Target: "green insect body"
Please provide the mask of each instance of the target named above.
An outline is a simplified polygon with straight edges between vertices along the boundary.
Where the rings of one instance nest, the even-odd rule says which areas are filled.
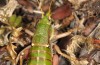
[[[33,37],[31,50],[30,51],[30,58],[28,64],[29,65],[52,65],[52,58],[51,49],[47,46],[49,46],[49,39],[50,25],[50,21],[48,20],[48,16],[44,16],[39,22],[37,25],[35,33]]]

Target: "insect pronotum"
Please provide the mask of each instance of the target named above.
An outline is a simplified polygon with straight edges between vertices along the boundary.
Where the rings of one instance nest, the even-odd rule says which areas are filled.
[[[33,37],[32,44],[32,46],[30,50],[30,58],[28,64],[29,65],[52,65],[52,58],[51,49],[49,47],[49,38],[50,26],[50,22],[48,18],[48,16],[44,16],[39,22],[37,25],[35,33]]]

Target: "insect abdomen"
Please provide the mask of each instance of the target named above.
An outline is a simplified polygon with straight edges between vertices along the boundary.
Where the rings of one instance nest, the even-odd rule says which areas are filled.
[[[30,53],[31,59],[29,62],[29,65],[52,65],[52,61],[51,52],[50,48],[41,46],[33,46],[31,49],[31,55]]]

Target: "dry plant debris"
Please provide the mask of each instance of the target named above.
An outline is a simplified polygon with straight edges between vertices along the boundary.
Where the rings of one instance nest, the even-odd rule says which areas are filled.
[[[73,65],[100,65],[100,0],[0,0],[0,65],[27,65],[30,58],[36,60],[37,60],[38,57],[35,58],[31,56],[31,58],[30,55],[30,54],[34,53],[35,55],[36,51],[41,51],[41,49],[35,50],[29,50],[37,46],[49,48],[51,52],[51,56],[46,57],[50,59],[50,58],[54,60],[50,62],[50,65]],[[33,43],[33,39],[35,41],[33,37],[36,36],[35,32],[37,29],[37,28],[39,21],[43,21],[45,21],[42,26],[48,21],[51,27],[49,30],[47,39],[39,40],[41,39],[39,35],[44,34],[42,33],[44,32],[39,32],[42,34],[37,34],[36,41],[37,39],[42,42],[48,41],[49,44],[37,44]],[[49,20],[45,19],[45,18],[42,20],[42,18],[46,15]],[[38,30],[44,30],[43,27],[42,27]],[[49,65],[48,63],[46,64],[44,62],[44,65]],[[47,36],[43,35],[42,36],[46,38],[46,37]],[[42,50],[44,54],[45,51],[46,50]],[[39,61],[36,63],[40,65]],[[33,65],[34,63],[33,61],[33,64],[32,63],[30,64]],[[43,53],[39,54],[41,56],[42,54]],[[44,60],[44,59],[42,57],[41,59]],[[48,60],[46,59],[45,59],[46,62]],[[46,29],[45,32],[47,32]],[[57,62],[59,63],[54,63]]]

